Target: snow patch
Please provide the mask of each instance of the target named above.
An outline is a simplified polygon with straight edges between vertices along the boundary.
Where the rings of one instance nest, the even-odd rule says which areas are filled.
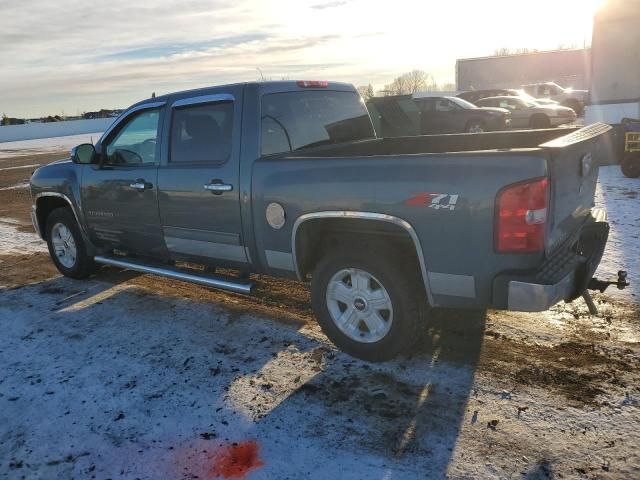
[[[84,143],[96,142],[101,136],[102,132],[91,133],[59,137],[7,142],[0,143],[0,160],[7,158],[26,156],[35,154],[54,153],[63,150],[68,150],[75,146]]]
[[[24,189],[29,188],[29,184],[28,182],[25,182],[18,184],[7,187],[4,187],[0,188],[0,191],[16,190],[20,189]]]
[[[640,297],[640,238],[640,180],[628,178],[622,174],[619,166],[615,165],[600,168],[598,186],[595,199],[596,206],[604,207],[607,211],[611,228],[607,245],[603,258],[595,275],[602,279],[616,277],[618,269],[628,271],[628,278],[631,285],[624,290],[619,290],[611,286],[606,292],[609,297],[637,302]]]
[[[0,218],[0,254],[28,254],[48,251],[46,244],[34,233],[24,232],[20,231],[16,226],[21,224],[12,219]]]

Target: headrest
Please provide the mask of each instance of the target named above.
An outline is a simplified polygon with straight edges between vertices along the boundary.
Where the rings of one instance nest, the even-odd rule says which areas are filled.
[[[220,128],[216,120],[207,115],[189,115],[185,120],[184,128],[186,132],[192,139],[201,141],[212,138],[215,139],[219,138],[220,134]]]

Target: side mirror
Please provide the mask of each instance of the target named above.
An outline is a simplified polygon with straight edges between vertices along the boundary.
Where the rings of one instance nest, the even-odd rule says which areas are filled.
[[[93,144],[88,143],[86,144],[82,144],[72,148],[70,155],[73,162],[79,164],[89,164],[93,163],[96,156],[95,148]]]

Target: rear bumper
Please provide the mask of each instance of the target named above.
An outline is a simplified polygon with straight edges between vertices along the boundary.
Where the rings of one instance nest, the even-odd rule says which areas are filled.
[[[606,212],[601,209],[593,209],[591,218],[576,235],[547,259],[537,272],[531,275],[516,275],[509,277],[502,276],[495,281],[504,285],[506,280],[507,306],[508,310],[531,312],[544,311],[560,301],[570,301],[581,295],[586,289],[601,260],[608,237],[609,225],[606,221]]]
[[[571,272],[560,281],[552,285],[548,285],[518,281],[510,281],[508,288],[508,310],[528,312],[536,312],[548,310],[552,306],[562,300],[568,299],[571,295],[575,288],[575,272]]]

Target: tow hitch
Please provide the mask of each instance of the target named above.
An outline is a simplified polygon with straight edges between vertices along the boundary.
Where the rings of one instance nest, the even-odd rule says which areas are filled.
[[[594,277],[587,283],[587,290],[584,291],[582,295],[591,315],[598,315],[598,310],[588,290],[597,290],[603,293],[609,286],[614,285],[620,290],[624,289],[630,284],[627,280],[627,271],[618,271],[618,276],[616,280],[600,280]]]

